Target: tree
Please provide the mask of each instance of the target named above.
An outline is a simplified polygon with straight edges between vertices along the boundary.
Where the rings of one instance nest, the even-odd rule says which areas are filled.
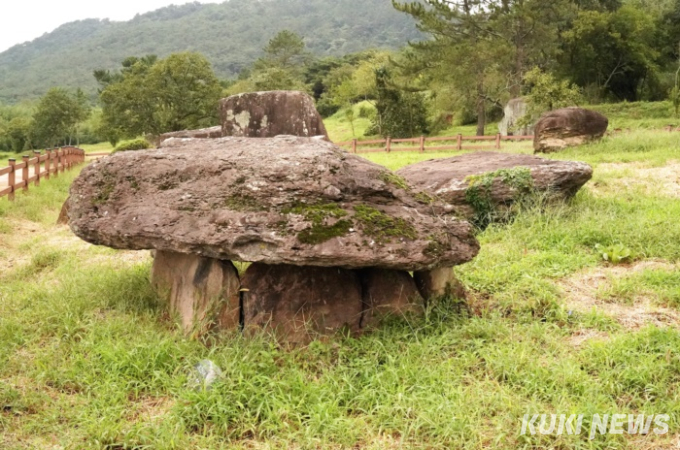
[[[98,72],[95,76],[102,87],[100,94],[100,102],[102,106],[102,118],[99,130],[111,141],[116,141],[122,138],[129,138],[145,134],[158,135],[166,132],[197,128],[213,125],[216,121],[218,101],[221,96],[221,87],[208,61],[202,55],[195,53],[178,53],[161,60],[151,57],[126,59],[121,70],[114,74]]]
[[[536,67],[530,71],[525,75],[524,79],[528,92],[525,96],[528,106],[527,113],[517,123],[518,127],[522,128],[532,123],[545,112],[558,108],[570,106],[576,106],[581,100],[581,93],[579,87],[566,80],[557,80],[552,74],[544,72],[540,68]]]
[[[570,29],[562,33],[564,40],[564,50],[561,62],[566,75],[582,87],[594,86],[601,97],[612,97],[618,100],[638,101],[640,87],[643,82],[655,76],[658,69],[657,60],[660,54],[655,48],[657,37],[654,19],[648,14],[629,5],[625,5],[616,11],[581,10]]]
[[[20,152],[31,148],[31,137],[32,123],[30,118],[24,117],[14,117],[8,124],[5,132],[11,146],[11,149],[15,152]]]
[[[427,111],[421,94],[416,92],[402,92],[390,86],[389,79],[390,75],[387,69],[382,68],[375,71],[375,76],[378,95],[376,102],[377,113],[367,134],[379,134],[384,137],[401,138],[407,138],[427,134],[428,130],[427,123]]]
[[[547,2],[543,0],[426,0],[408,3],[393,1],[395,8],[412,16],[417,20],[419,29],[430,35],[431,39],[410,44],[412,51],[403,64],[404,70],[414,76],[422,74],[432,82],[446,80],[476,111],[478,124],[477,135],[483,135],[486,123],[486,109],[488,104],[501,109],[505,99],[520,95],[524,74],[534,65],[548,65],[557,50],[559,23],[564,21],[563,16],[569,5],[567,0],[558,0]]]
[[[266,67],[275,67],[287,70],[296,70],[306,65],[309,61],[311,55],[306,51],[306,47],[303,38],[299,35],[289,30],[282,30],[270,40],[263,50],[265,55],[255,63],[256,68],[259,65]]]
[[[31,135],[35,138],[36,144],[53,147],[58,143],[71,143],[77,132],[77,124],[86,119],[90,112],[89,106],[81,90],[72,95],[62,88],[52,88],[41,98],[34,115]]]
[[[249,91],[290,90],[308,91],[309,89],[304,79],[305,69],[312,59],[306,49],[305,44],[301,36],[288,30],[283,30],[273,37],[263,49],[264,55],[255,62],[252,67],[242,71],[239,81],[228,88],[227,93],[231,95]]]

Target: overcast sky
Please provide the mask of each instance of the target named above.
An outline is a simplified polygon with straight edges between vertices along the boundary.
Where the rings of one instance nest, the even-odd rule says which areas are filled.
[[[111,1],[91,0],[0,0],[0,53],[14,45],[32,40],[54,30],[61,25],[68,22],[90,18],[108,19],[122,21],[131,19],[138,13],[148,12],[168,5],[190,3],[186,0],[115,0]],[[203,3],[220,3],[225,0],[197,0]]]

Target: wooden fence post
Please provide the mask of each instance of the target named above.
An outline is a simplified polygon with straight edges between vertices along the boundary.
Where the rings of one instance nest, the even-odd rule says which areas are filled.
[[[352,140],[352,153],[357,153],[357,140],[356,138]]]
[[[499,132],[496,136],[496,149],[500,149],[501,147],[501,135]]]
[[[462,134],[458,134],[457,137],[457,150],[462,150]]]
[[[13,201],[15,198],[15,189],[16,180],[15,176],[16,172],[15,166],[16,164],[16,159],[12,158],[9,161],[9,166],[11,167],[11,171],[8,175],[8,184],[11,190],[8,196],[8,201]]]
[[[22,169],[22,176],[23,190],[26,191],[29,189],[29,185],[28,181],[29,177],[29,162],[30,158],[29,155],[24,155],[22,158],[24,166]]]
[[[59,150],[55,148],[55,149],[51,150],[53,151],[54,167],[54,174],[55,178],[58,177],[59,171]]]
[[[388,154],[391,150],[391,137],[388,136],[386,139],[386,149],[385,149]]]
[[[50,161],[52,157],[52,152],[50,149],[46,149],[45,171],[45,178],[48,179],[50,178]]]
[[[423,135],[421,135],[419,145],[420,143],[420,149],[419,147],[420,153],[423,153],[425,149],[425,136]]]
[[[39,151],[34,151],[34,154],[36,158],[36,161],[34,167],[34,175],[36,178],[34,182],[34,186],[39,186],[40,182],[40,175],[41,161],[40,163],[41,152]]]

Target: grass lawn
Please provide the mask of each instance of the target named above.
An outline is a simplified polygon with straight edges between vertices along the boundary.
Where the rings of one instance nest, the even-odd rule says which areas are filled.
[[[154,296],[149,284],[150,258],[148,252],[123,252],[88,245],[54,223],[76,170],[17,196],[14,204],[0,198],[0,448],[219,449],[398,449],[500,448],[623,449],[677,448],[680,434],[680,134],[637,131],[557,154],[553,158],[583,160],[595,166],[595,178],[567,205],[523,211],[512,223],[492,226],[478,235],[483,250],[473,262],[455,269],[471,293],[466,305],[441,305],[424,317],[387,322],[379,331],[358,340],[341,336],[294,350],[283,349],[265,337],[248,341],[234,335],[214,335],[201,342],[185,339]],[[584,428],[589,431],[592,414],[670,414],[670,433],[662,436],[596,435],[520,436],[521,417],[533,413],[585,414]],[[185,386],[192,366],[206,357],[219,364],[226,376],[209,391],[195,391]],[[371,155],[370,159],[394,169],[423,159],[454,154],[391,153]],[[611,265],[604,261],[596,246],[622,245],[632,252],[629,264]],[[526,147],[507,147],[507,152],[527,152]]]

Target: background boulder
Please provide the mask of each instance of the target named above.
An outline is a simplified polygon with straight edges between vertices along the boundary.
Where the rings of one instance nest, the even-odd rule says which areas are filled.
[[[457,213],[469,219],[479,219],[510,206],[527,194],[547,195],[553,198],[566,199],[572,197],[592,176],[592,168],[587,164],[579,162],[552,160],[530,155],[493,152],[476,152],[450,158],[429,160],[406,167],[396,172],[419,191],[436,196],[455,207]]]
[[[320,115],[316,109],[314,101],[308,94],[297,91],[268,91],[240,94],[223,99],[220,104],[220,110],[223,136],[250,137],[263,138],[281,135],[288,135],[308,137],[323,136],[328,140],[328,135]]]
[[[555,110],[544,114],[536,124],[534,132],[534,149],[536,153],[547,153],[559,151],[565,148],[579,145],[602,138],[608,129],[608,119],[600,113],[582,108],[571,107]]]

